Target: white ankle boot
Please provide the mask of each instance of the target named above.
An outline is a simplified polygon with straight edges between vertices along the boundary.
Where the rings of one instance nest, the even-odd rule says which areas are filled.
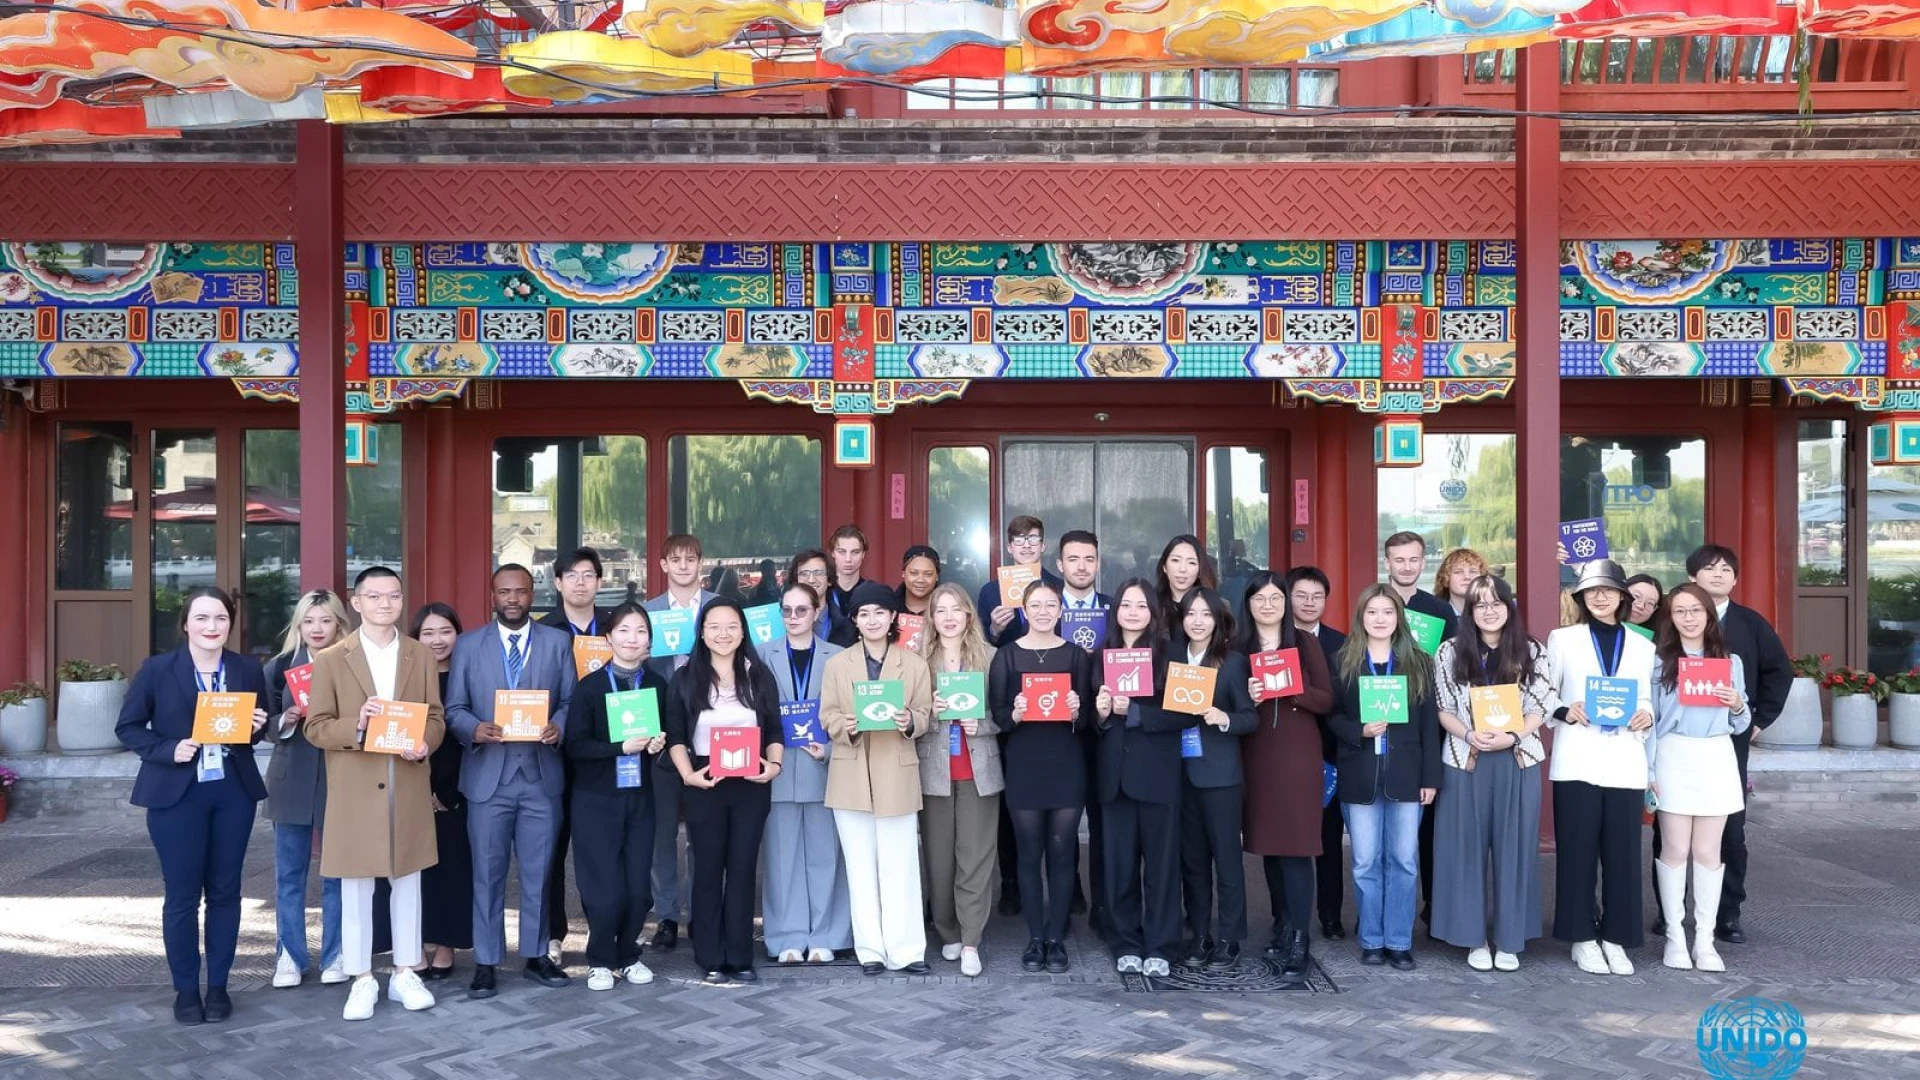
[[[1672,969],[1691,970],[1694,966],[1687,948],[1684,923],[1687,879],[1687,865],[1671,867],[1657,860],[1654,864],[1662,917],[1666,928],[1664,966]]]
[[[1694,887],[1694,916],[1695,920],[1694,963],[1697,969],[1706,972],[1724,972],[1726,968],[1715,947],[1712,930],[1717,916],[1725,869],[1724,864],[1711,870],[1694,861],[1692,868]]]

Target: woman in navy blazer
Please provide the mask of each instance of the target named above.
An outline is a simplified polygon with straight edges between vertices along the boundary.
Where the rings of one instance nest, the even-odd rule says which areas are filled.
[[[267,794],[250,745],[199,745],[192,738],[197,696],[203,692],[253,693],[257,704],[265,701],[266,683],[258,661],[226,649],[235,607],[223,590],[202,587],[185,593],[180,624],[185,645],[147,660],[133,679],[115,729],[119,740],[141,759],[130,802],[147,810],[148,830],[160,861],[164,883],[163,936],[176,997],[174,1015],[180,1023],[220,1022],[231,1016],[232,1006],[226,987],[237,944],[243,864],[258,802]],[[206,996],[200,993],[200,942],[197,918],[205,898]],[[254,708],[251,739],[260,739],[267,719],[265,708]]]

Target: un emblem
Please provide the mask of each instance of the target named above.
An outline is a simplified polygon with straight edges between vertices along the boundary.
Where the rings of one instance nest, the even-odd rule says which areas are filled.
[[[1092,651],[1098,643],[1093,626],[1084,623],[1073,628],[1071,640],[1073,644],[1086,651]]]
[[[1795,1075],[1803,1062],[1808,1041],[1802,1016],[1791,1004],[1757,996],[1716,1003],[1707,1009],[1699,1023],[1696,1042],[1699,1059],[1707,1074],[1720,1080],[1784,1080]]]

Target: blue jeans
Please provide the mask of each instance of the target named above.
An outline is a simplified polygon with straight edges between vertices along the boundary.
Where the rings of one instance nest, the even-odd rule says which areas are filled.
[[[1418,830],[1424,807],[1418,802],[1392,802],[1383,797],[1370,804],[1342,803],[1342,808],[1351,842],[1358,917],[1357,935],[1362,949],[1410,950],[1418,891]]]
[[[313,848],[314,827],[305,825],[274,824],[278,948],[288,954],[304,973],[308,968],[310,960],[306,922],[306,895]],[[321,877],[322,934],[321,969],[329,968],[339,961],[341,950],[341,890],[339,878]]]

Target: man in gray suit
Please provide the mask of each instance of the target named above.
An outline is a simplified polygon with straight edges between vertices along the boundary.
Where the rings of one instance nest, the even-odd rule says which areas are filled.
[[[678,771],[663,753],[657,761],[653,786],[656,817],[655,854],[652,873],[654,904],[660,919],[651,945],[659,949],[674,949],[679,937],[682,893],[679,855],[684,846],[679,842],[683,786]],[[699,586],[703,550],[697,536],[676,533],[665,540],[660,566],[669,584],[666,591],[644,602],[646,611],[689,610],[696,615],[714,595]],[[646,663],[666,680],[688,661],[689,654],[654,657]],[[691,854],[688,850],[687,880],[692,879]],[[656,653],[663,642],[654,641]]]
[[[510,857],[518,857],[520,876],[520,954],[526,958],[525,977],[549,986],[565,986],[569,978],[547,955],[545,884],[558,832],[564,780],[561,751],[570,694],[575,681],[569,634],[530,620],[533,580],[527,568],[511,563],[496,569],[491,582],[495,620],[460,637],[453,656],[445,705],[448,724],[465,749],[459,789],[469,802],[468,826],[474,866],[473,928],[476,968],[469,997],[490,998],[496,994],[496,969],[505,955],[505,887]],[[538,742],[503,742],[503,730],[495,721],[495,692],[509,689],[547,692],[549,721]]]

